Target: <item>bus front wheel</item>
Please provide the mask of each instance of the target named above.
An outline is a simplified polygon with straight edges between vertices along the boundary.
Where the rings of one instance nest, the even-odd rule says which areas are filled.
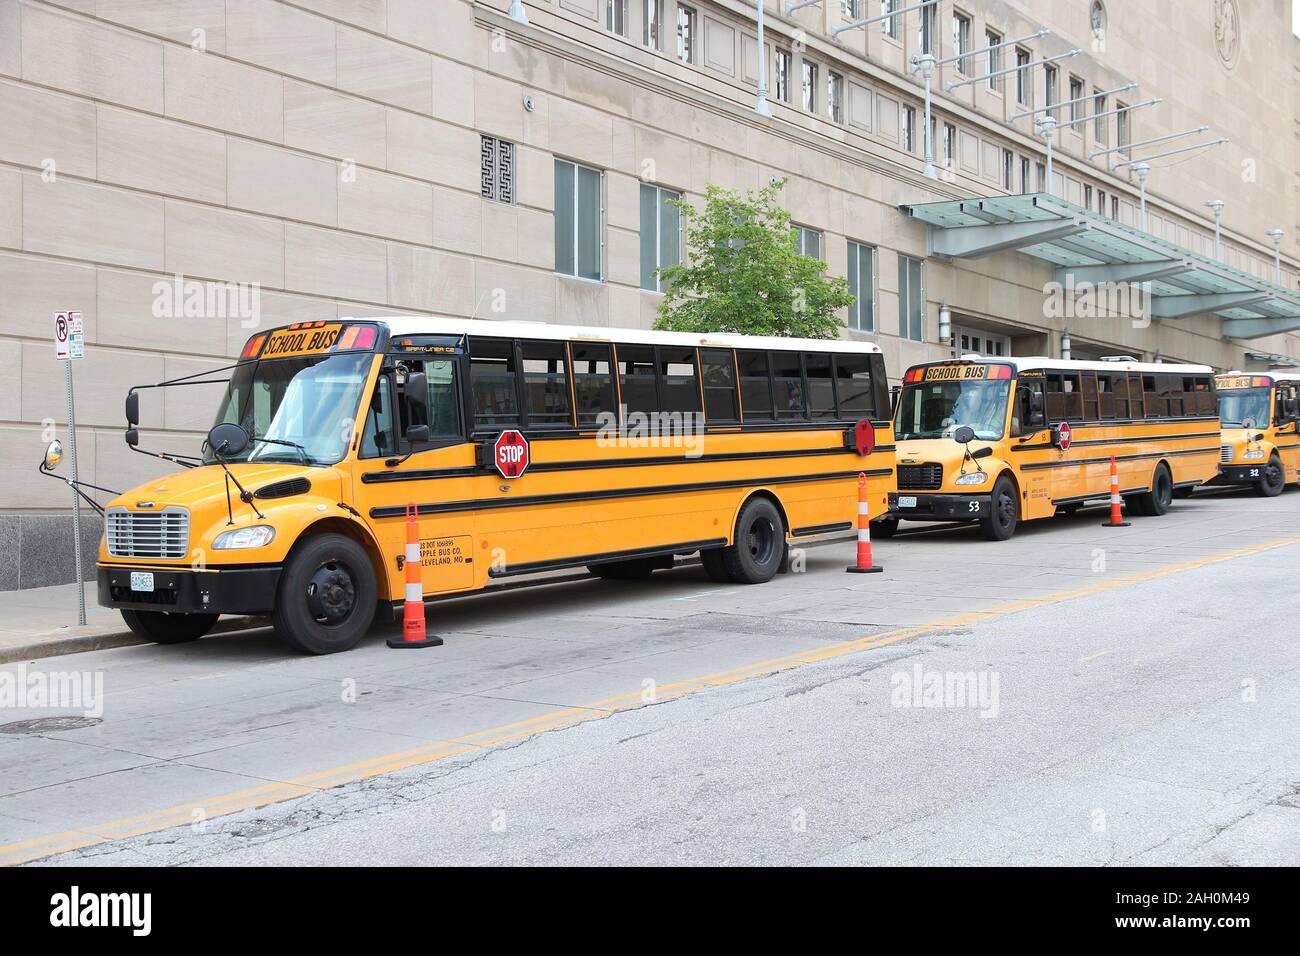
[[[306,538],[290,555],[281,574],[272,620],[277,636],[295,650],[310,654],[322,655],[350,649],[366,634],[374,618],[377,596],[375,573],[365,550],[354,539],[338,534],[322,534]]]
[[[1004,475],[997,479],[990,497],[990,515],[980,519],[981,532],[986,540],[997,541],[1005,541],[1013,536],[1019,520],[1019,504],[1014,483]]]
[[[751,584],[764,583],[772,579],[778,571],[785,553],[784,523],[776,507],[768,498],[756,497],[750,499],[743,507],[737,520],[733,545],[721,550],[722,563],[729,579],[736,583]]]
[[[1158,465],[1153,476],[1151,491],[1135,496],[1135,503],[1140,514],[1148,516],[1160,516],[1166,514],[1172,505],[1173,497],[1173,482],[1172,477],[1167,466],[1163,464]]]
[[[170,645],[195,641],[207,633],[216,624],[219,614],[189,614],[121,609],[121,615],[132,632],[154,643]]]
[[[1264,469],[1263,476],[1254,486],[1256,494],[1262,497],[1277,497],[1285,488],[1285,473],[1279,456],[1273,453]]]

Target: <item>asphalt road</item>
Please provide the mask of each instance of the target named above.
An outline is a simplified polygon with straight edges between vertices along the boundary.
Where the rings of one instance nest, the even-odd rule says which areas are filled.
[[[884,575],[845,575],[854,545],[843,541],[806,549],[806,569],[760,587],[715,586],[689,566],[637,583],[583,581],[435,605],[430,626],[448,639],[443,649],[391,652],[377,633],[355,652],[316,660],[289,656],[263,634],[219,636],[186,647],[117,649],[38,662],[44,669],[100,671],[106,691],[99,724],[0,736],[0,862],[139,864],[1044,864],[1300,864],[1300,665],[1294,626],[1300,611],[1300,491],[1271,500],[1221,493],[1201,494],[1162,519],[1134,518],[1131,529],[1102,529],[1096,510],[1024,528],[1010,543],[984,543],[972,529],[926,530],[876,544]],[[0,721],[48,717],[51,711],[0,711]]]

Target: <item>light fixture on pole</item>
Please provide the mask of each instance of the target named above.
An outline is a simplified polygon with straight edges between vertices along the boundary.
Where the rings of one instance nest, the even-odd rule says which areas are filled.
[[[1216,261],[1222,261],[1221,248],[1221,235],[1222,213],[1225,203],[1222,199],[1213,199],[1204,204],[1213,210],[1215,218],[1214,247],[1214,257]]]
[[[755,106],[755,113],[770,118],[772,114],[767,100],[765,38],[764,0],[756,0],[757,12],[757,58],[758,62],[757,79],[757,94]]]
[[[1036,118],[1035,125],[1043,136],[1046,144],[1046,178],[1045,185],[1047,193],[1052,194],[1054,190],[1053,179],[1053,141],[1058,122],[1055,117],[1049,115]]]
[[[950,344],[952,339],[951,324],[951,313],[946,297],[942,302],[939,311],[939,339],[941,343]]]
[[[511,0],[511,3],[508,14],[510,18],[525,25],[529,23],[526,11],[522,0]]]
[[[932,81],[936,65],[936,59],[930,52],[912,57],[915,68],[921,73],[924,83],[924,113],[923,117],[924,133],[924,175],[930,178],[937,178],[934,162],[934,150],[931,115],[932,91]]]
[[[1275,284],[1282,285],[1281,262],[1281,245],[1286,232],[1279,228],[1275,228],[1265,233],[1273,240],[1274,246],[1275,276]]]
[[[1146,181],[1150,168],[1149,164],[1144,162],[1130,163],[1130,170],[1135,173],[1138,179],[1140,195],[1140,228],[1145,232],[1148,226],[1147,213]]]
[[[1071,354],[1072,344],[1068,328],[1063,330],[1060,339],[1061,359],[1065,361],[1071,360]]]

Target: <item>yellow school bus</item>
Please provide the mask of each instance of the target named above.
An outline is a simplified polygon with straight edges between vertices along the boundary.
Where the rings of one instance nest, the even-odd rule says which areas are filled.
[[[354,646],[379,611],[392,612],[403,599],[407,505],[417,505],[423,591],[426,598],[475,591],[500,578],[582,566],[605,578],[643,577],[697,551],[710,578],[745,583],[767,582],[788,560],[788,539],[850,528],[857,515],[858,473],[866,473],[872,507],[882,512],[894,482],[888,382],[880,349],[861,343],[570,327],[538,323],[403,317],[302,323],[252,335],[234,367],[202,452],[183,469],[119,495],[107,507],[98,570],[99,603],[119,609],[134,631],[160,644],[193,640],[209,630],[220,614],[270,612],[278,635],[300,651],[325,654]],[[127,398],[128,442],[140,449],[138,389]]]
[[[1297,433],[1300,407],[1297,391],[1300,386],[1300,374],[1230,372],[1217,377],[1216,383],[1222,429],[1220,469],[1213,485],[1250,485],[1259,496],[1272,497],[1281,493],[1286,485],[1300,480],[1300,437]]]
[[[899,519],[919,521],[977,521],[986,539],[1010,539],[1020,521],[1042,518],[1108,498],[1110,457],[1117,458],[1121,492],[1130,511],[1153,516],[1167,512],[1175,492],[1213,479],[1218,469],[1219,427],[1212,369],[1200,365],[1144,364],[1132,361],[1069,361],[1040,358],[965,358],[915,366],[906,372],[897,403],[895,420],[898,490],[876,530],[887,535],[895,530]]]

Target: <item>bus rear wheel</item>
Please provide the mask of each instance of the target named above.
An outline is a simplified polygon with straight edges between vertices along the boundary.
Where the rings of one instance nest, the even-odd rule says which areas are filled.
[[[776,575],[783,561],[785,553],[784,525],[776,506],[766,497],[754,497],[743,506],[737,520],[733,545],[721,549],[722,563],[729,579],[735,583],[750,584],[765,583]]]
[[[366,551],[351,538],[338,534],[322,534],[307,538],[290,554],[280,578],[272,619],[276,635],[293,649],[309,654],[322,655],[350,649],[366,634],[374,618],[377,596],[375,573]]]
[[[979,521],[983,537],[987,540],[996,541],[1005,541],[1013,536],[1019,520],[1019,505],[1014,483],[1004,475],[997,479],[990,497],[990,514]]]
[[[1168,468],[1165,464],[1161,463],[1157,467],[1153,476],[1151,491],[1135,496],[1135,504],[1139,513],[1148,516],[1160,516],[1166,514],[1172,505],[1173,495],[1173,480]]]
[[[724,549],[720,548],[701,549],[700,554],[701,564],[706,575],[710,580],[719,583],[729,583],[731,579],[726,569],[722,555]]]
[[[1275,453],[1270,458],[1263,471],[1263,476],[1255,483],[1254,488],[1256,495],[1263,497],[1275,497],[1281,494],[1285,486],[1285,473],[1279,456]]]
[[[214,614],[190,614],[122,609],[121,614],[125,622],[132,632],[154,643],[169,645],[195,641],[211,630],[220,615]]]

